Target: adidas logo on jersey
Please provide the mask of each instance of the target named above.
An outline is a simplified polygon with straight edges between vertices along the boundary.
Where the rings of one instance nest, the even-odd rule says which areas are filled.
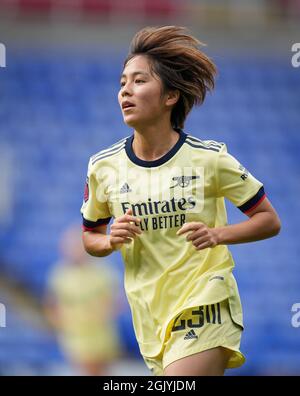
[[[194,339],[198,339],[198,337],[195,332],[196,331],[192,330],[190,331],[185,335],[184,340]]]
[[[123,183],[125,184],[121,187],[120,192],[121,193],[127,193],[132,191],[129,186],[128,183]]]

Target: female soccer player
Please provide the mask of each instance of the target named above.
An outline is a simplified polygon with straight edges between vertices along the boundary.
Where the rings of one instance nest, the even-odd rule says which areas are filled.
[[[214,87],[215,64],[199,49],[201,43],[181,27],[168,26],[157,28],[145,28],[136,34],[131,44],[131,50],[124,64],[118,98],[125,123],[133,129],[133,134],[90,158],[85,196],[82,208],[84,233],[83,240],[86,251],[94,256],[105,256],[120,248],[125,264],[125,288],[132,312],[134,326],[141,353],[148,367],[157,375],[223,375],[226,368],[239,367],[244,361],[244,356],[239,350],[241,335],[243,329],[241,304],[236,283],[232,273],[234,262],[226,245],[256,241],[274,236],[280,232],[280,220],[265,194],[263,185],[255,178],[233,157],[227,153],[226,144],[210,140],[204,141],[183,132],[184,122],[192,107],[203,102],[207,91]],[[227,225],[224,196],[233,202],[249,219],[238,224]],[[108,234],[107,227],[111,217],[115,218]]]

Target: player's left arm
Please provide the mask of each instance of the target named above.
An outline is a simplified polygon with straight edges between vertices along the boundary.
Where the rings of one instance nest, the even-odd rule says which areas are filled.
[[[257,206],[257,207],[246,213],[249,219],[243,222],[237,224],[214,228],[213,234],[214,232],[218,244],[233,244],[251,242],[270,238],[279,234],[281,227],[281,223],[277,213],[271,204],[267,197]]]
[[[205,224],[198,222],[192,222],[184,224],[182,228],[177,232],[177,236],[188,232],[187,238],[186,236],[187,241],[191,241],[197,250],[214,247],[217,245],[245,243],[266,239],[277,235],[280,231],[281,227],[281,223],[278,215],[268,199],[265,197],[261,203],[252,210],[246,212],[249,219],[243,222],[231,225],[213,228],[209,228]]]

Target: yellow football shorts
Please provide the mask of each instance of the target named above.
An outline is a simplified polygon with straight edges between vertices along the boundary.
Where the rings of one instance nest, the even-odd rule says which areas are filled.
[[[144,357],[145,363],[154,375],[163,375],[163,369],[176,360],[216,347],[223,347],[233,351],[228,362],[227,368],[235,368],[240,366],[245,362],[245,358],[239,349],[243,328],[232,320],[228,299],[221,302],[205,306],[194,307],[184,311],[178,316],[174,320],[169,327],[163,348],[159,355],[152,358]]]

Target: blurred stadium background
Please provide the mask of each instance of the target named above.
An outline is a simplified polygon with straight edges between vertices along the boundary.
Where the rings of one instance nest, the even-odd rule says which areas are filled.
[[[0,0],[0,42],[6,46],[6,67],[0,69],[0,301],[5,307],[6,327],[2,316],[0,331],[0,374],[5,375],[52,375],[71,373],[44,318],[42,304],[49,272],[59,256],[58,241],[62,230],[74,221],[80,221],[80,209],[89,156],[129,134],[129,130],[123,124],[117,101],[120,70],[133,34],[144,25],[178,24],[186,26],[202,41],[208,44],[206,51],[217,63],[219,71],[216,89],[203,106],[194,110],[184,130],[201,138],[225,141],[230,152],[264,184],[267,193],[282,219],[282,230],[279,236],[270,240],[230,247],[236,262],[235,275],[238,281],[244,309],[245,330],[241,346],[247,358],[246,365],[228,375],[300,375],[300,328],[292,327],[292,305],[300,301],[299,231],[300,193],[300,69],[292,66],[292,44],[300,41],[300,0],[198,0]],[[118,375],[148,375],[134,338],[128,306],[124,303],[125,308],[119,316],[118,327],[124,351],[111,372]],[[228,214],[230,223],[243,220],[244,216],[229,203]],[[122,266],[120,254],[114,254],[109,258],[122,279]]]

